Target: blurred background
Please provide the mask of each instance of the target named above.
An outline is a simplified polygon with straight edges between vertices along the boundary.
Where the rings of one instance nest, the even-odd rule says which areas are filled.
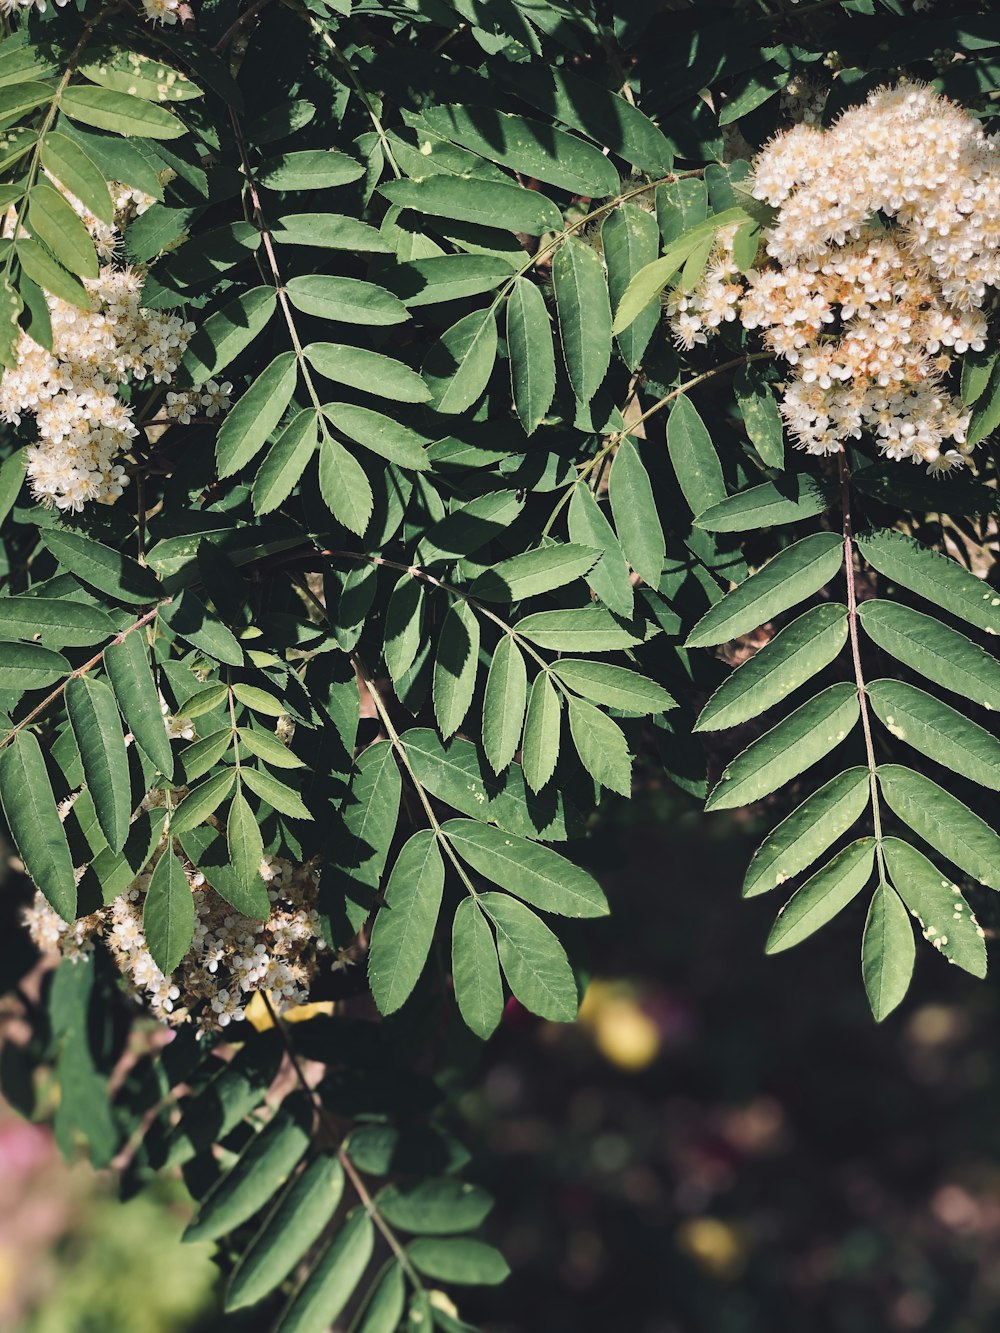
[[[995,1051],[1000,1022],[997,982],[977,983],[924,948],[910,996],[880,1028],[870,1018],[857,964],[861,903],[797,950],[765,959],[763,943],[780,896],[739,901],[742,872],[764,825],[728,814],[704,817],[690,798],[660,790],[610,806],[590,847],[615,909],[610,921],[584,927],[593,976],[576,1029],[540,1023],[514,1007],[456,1100],[461,1132],[498,1204],[487,1228],[515,1270],[504,1287],[465,1298],[463,1316],[499,1333],[888,1333],[892,1330],[981,1333],[1000,1328],[1000,1086]],[[0,1115],[0,1328],[5,1333],[197,1333],[219,1327],[211,1249],[176,1242],[190,1210],[182,1184],[168,1181],[122,1206],[109,1175],[64,1165],[48,1131],[5,1107]],[[997,923],[989,900],[974,904],[991,935]]]

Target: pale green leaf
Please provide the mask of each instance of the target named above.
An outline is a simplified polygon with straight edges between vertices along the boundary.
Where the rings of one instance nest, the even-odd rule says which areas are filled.
[[[438,412],[453,414],[466,411],[484,392],[493,370],[497,351],[497,328],[494,310],[490,307],[464,316],[453,325],[429,351],[423,365],[422,374],[431,394],[431,405]]]
[[[522,762],[525,780],[532,791],[538,792],[549,780],[553,774],[559,753],[561,725],[561,707],[559,697],[546,672],[540,672],[535,678],[529,696],[524,731]]]
[[[515,185],[479,179],[439,175],[430,175],[420,180],[395,180],[379,187],[379,192],[395,204],[434,216],[538,236],[547,231],[558,231],[562,225],[561,213],[542,193]]]
[[[513,400],[517,414],[526,435],[532,435],[551,406],[556,386],[553,340],[549,314],[539,288],[526,277],[518,277],[506,304],[506,331]]]
[[[410,1260],[419,1271],[432,1279],[459,1285],[496,1285],[504,1281],[509,1274],[509,1267],[499,1251],[482,1241],[469,1238],[422,1238],[410,1243],[407,1250]]]
[[[364,533],[371,519],[374,503],[371,485],[361,464],[340,442],[325,433],[320,444],[319,478],[320,490],[324,500],[334,517],[350,531],[360,536]]]
[[[624,204],[607,215],[601,230],[602,248],[607,269],[609,293],[613,310],[617,312],[629,283],[638,272],[657,258],[660,237],[655,217],[635,204]],[[661,319],[660,302],[654,298],[634,320],[617,334],[618,347],[624,361],[630,370],[636,370]]]
[[[306,275],[290,279],[286,286],[289,298],[296,309],[319,318],[336,322],[372,326],[388,326],[405,322],[409,317],[407,310],[395,295],[384,288],[366,281],[351,278],[320,275]]]
[[[598,553],[591,548],[568,544],[554,544],[527,551],[494,564],[475,581],[471,591],[473,598],[485,601],[512,602],[553,591],[568,584],[585,575],[595,562]]]
[[[231,476],[254,458],[278,424],[291,401],[297,379],[297,364],[294,352],[289,351],[278,355],[256,379],[225,418],[219,431],[216,443],[216,460],[219,478]]]
[[[918,922],[924,938],[950,962],[977,977],[985,977],[987,970],[987,955],[983,931],[958,886],[942,875],[923,854],[897,838],[886,838],[883,847],[890,876],[897,892]]]
[[[675,401],[667,421],[667,439],[668,451],[679,485],[694,515],[699,515],[727,498],[726,487],[717,453],[709,433],[696,408],[686,395],[681,395]]]
[[[964,569],[953,559],[918,543],[906,535],[890,530],[880,530],[856,538],[863,557],[881,574],[954,615],[992,634],[1000,634],[1000,592]]]
[[[57,913],[66,921],[72,921],[76,914],[77,892],[72,862],[64,826],[60,820],[41,749],[34,735],[27,731],[19,731],[0,753],[0,796],[6,821],[28,875]]]
[[[557,652],[605,652],[634,646],[640,641],[602,607],[591,605],[577,609],[536,612],[521,619],[514,627],[517,634],[542,648]]]
[[[571,735],[581,761],[596,782],[624,796],[631,796],[631,759],[626,738],[618,724],[592,704],[581,699],[570,698],[568,710]]]
[[[552,666],[552,673],[574,692],[596,703],[638,715],[663,713],[676,706],[675,702],[663,687],[649,678],[630,669],[606,662],[584,659],[560,658]]]
[[[285,427],[270,449],[254,481],[252,494],[255,513],[260,515],[272,512],[288,498],[316,451],[318,436],[318,419],[314,408],[300,410]]]
[[[401,362],[383,354],[344,344],[320,342],[309,344],[303,351],[310,365],[323,377],[337,383],[346,384],[370,394],[404,403],[421,403],[430,400],[430,391],[417,372]]]
[[[267,286],[260,286],[239,295],[208,317],[191,339],[182,359],[182,366],[196,387],[220,372],[262,332],[275,312],[277,300],[275,289]]]
[[[414,430],[380,413],[361,406],[343,403],[324,404],[323,413],[336,429],[374,453],[401,467],[416,470],[426,470],[430,464],[426,454],[426,440]]]
[[[433,694],[435,714],[442,736],[446,739],[458,729],[467,714],[472,701],[477,676],[480,639],[480,627],[475,613],[466,601],[459,599],[453,603],[444,620],[438,640],[433,679]]]
[[[600,550],[604,553],[588,574],[587,581],[596,596],[618,615],[631,617],[634,604],[634,593],[623,551],[615,533],[590,489],[585,485],[579,484],[574,487],[568,511],[568,528],[571,541]]]
[[[1000,890],[1000,836],[962,802],[927,777],[901,766],[881,764],[877,770],[879,786],[888,805],[906,824],[933,847],[972,877],[988,887]]]
[[[173,757],[161,709],[159,694],[151,671],[144,631],[133,631],[105,650],[104,664],[122,714],[135,740],[158,771],[170,778],[173,773]]]
[[[260,876],[260,868],[263,855],[263,840],[257,819],[238,783],[236,792],[231,802],[227,822],[227,839],[231,864],[238,880],[245,887],[253,885]]]
[[[830,485],[807,476],[795,477],[788,476],[780,486],[766,482],[731,496],[698,515],[694,526],[713,532],[746,532],[793,523],[823,513],[831,504],[833,489]]]

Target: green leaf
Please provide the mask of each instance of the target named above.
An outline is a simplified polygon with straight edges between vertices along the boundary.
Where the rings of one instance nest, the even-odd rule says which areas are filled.
[[[824,512],[832,501],[833,487],[823,481],[804,476],[786,479],[780,487],[768,481],[731,496],[697,516],[694,526],[713,532],[745,532],[797,522]],[[789,483],[793,486],[795,494],[788,495]]]
[[[917,612],[901,604],[880,600],[869,600],[860,605],[858,615],[869,637],[882,648],[938,685],[992,710],[1000,710],[1000,662],[960,633],[944,625],[934,617]]]
[[[92,299],[83,284],[64,267],[54,259],[45,247],[32,239],[19,237],[16,243],[16,255],[24,274],[46,292],[82,310],[89,311],[93,308]]]
[[[607,216],[601,228],[602,248],[607,269],[609,293],[613,309],[616,313],[630,281],[642,268],[656,260],[659,248],[659,232],[655,217],[635,204],[623,204]],[[659,301],[655,299],[617,336],[618,347],[626,366],[633,371],[637,369],[661,318]]]
[[[480,630],[477,616],[465,600],[456,600],[447,613],[440,632],[434,669],[433,690],[435,714],[442,736],[446,739],[459,728],[471,705],[478,669]]]
[[[331,1243],[317,1261],[304,1284],[295,1294],[285,1309],[274,1333],[319,1333],[334,1323],[352,1296],[369,1264],[374,1246],[374,1226],[365,1208],[360,1207],[351,1212]]]
[[[439,175],[431,175],[419,180],[396,180],[380,186],[379,190],[391,203],[430,215],[538,236],[548,231],[558,231],[562,226],[562,217],[555,205],[539,192],[518,186],[481,179]]]
[[[232,687],[234,696],[252,711],[264,716],[279,718],[286,712],[282,702],[266,691],[255,686],[240,682]]]
[[[158,771],[169,777],[173,776],[174,761],[161,709],[159,696],[150,667],[144,632],[137,630],[126,634],[122,640],[111,645],[105,650],[104,664],[122,714],[135,740]]]
[[[423,403],[430,399],[430,391],[419,375],[408,366],[388,356],[345,344],[320,342],[309,344],[303,351],[309,363],[319,374],[332,381],[358,388],[367,393],[405,403]]]
[[[308,1098],[292,1097],[285,1102],[266,1126],[254,1135],[233,1166],[221,1176],[202,1200],[198,1212],[183,1234],[184,1242],[198,1242],[216,1240],[230,1233],[254,1216],[284,1185],[310,1146],[312,1111]]]
[[[297,365],[295,352],[280,353],[252,384],[226,417],[219,431],[216,443],[217,470],[220,478],[231,476],[252,460],[263,446],[280,421],[292,398],[297,380]]]
[[[513,401],[515,409],[526,435],[532,435],[550,408],[555,392],[555,362],[550,318],[540,289],[526,277],[518,277],[508,298],[506,310],[506,329]]]
[[[734,390],[746,432],[764,464],[777,469],[784,468],[784,437],[782,420],[772,391],[759,370],[751,365],[745,365],[738,370],[734,378]]]
[[[394,1262],[376,1287],[364,1311],[363,1317],[356,1333],[395,1333],[403,1316],[406,1302],[406,1284],[401,1266]]]
[[[703,230],[698,230],[678,240],[659,258],[647,263],[632,275],[625,290],[618,299],[613,322],[612,331],[616,337],[621,336],[637,321],[647,321],[649,309],[654,308],[659,316],[660,305],[659,298],[667,284],[681,268],[705,234]]]
[[[371,935],[368,965],[372,993],[381,1012],[387,1015],[399,1009],[412,992],[426,964],[440,908],[444,882],[444,868],[434,829],[421,829],[410,838],[401,851],[388,881],[383,904],[376,915]]]
[[[183,867],[171,848],[167,846],[153,870],[143,907],[143,930],[150,953],[155,963],[166,976],[172,973],[185,956],[192,943],[195,924],[195,909],[192,891]]]
[[[429,351],[423,365],[422,374],[431,394],[431,406],[438,412],[453,414],[466,411],[484,392],[493,370],[497,351],[497,329],[494,309],[490,307],[464,316],[453,325]]]
[[[855,824],[867,808],[870,798],[870,780],[867,768],[854,767],[834,777],[806,800],[770,833],[755,853],[746,874],[742,896],[751,897],[769,891],[804,870]]]
[[[511,264],[506,257],[494,257],[488,254],[459,254],[438,254],[405,262],[397,266],[392,275],[392,288],[409,308],[445,303],[491,291],[511,280]]]
[[[911,538],[891,530],[879,530],[856,538],[863,556],[879,573],[954,615],[992,634],[1000,634],[1000,592],[965,570],[953,559],[918,543]]]
[[[673,149],[668,139],[642,112],[623,97],[563,66],[556,66],[543,61],[520,63],[504,60],[492,64],[490,79],[513,93],[524,102],[586,135],[650,176],[662,176],[669,172],[673,164]]]
[[[606,652],[635,646],[640,641],[602,607],[591,605],[577,609],[536,612],[521,619],[514,627],[516,633],[542,648],[557,652]]]
[[[385,616],[385,637],[383,652],[386,667],[394,683],[407,672],[414,662],[422,640],[422,618],[424,595],[422,583],[410,574],[403,574],[396,584],[390,597]]]
[[[164,604],[160,612],[160,620],[166,623],[175,634],[216,662],[232,666],[243,666],[245,658],[243,650],[233,634],[218,617],[209,611],[193,591],[188,588],[176,595],[171,602]]]
[[[676,706],[675,701],[659,684],[632,670],[609,663],[582,659],[562,658],[552,664],[552,673],[573,691],[594,702],[638,715],[662,713]]]
[[[442,826],[443,831],[461,858],[487,879],[542,910],[569,917],[595,917],[608,914],[608,905],[602,890],[594,878],[553,850],[490,825],[466,819],[451,819]]]
[[[838,603],[826,603],[809,610],[792,622],[735,670],[714,693],[699,716],[694,729],[698,731],[713,731],[737,726],[781,702],[835,659],[847,641],[848,631],[847,607]]]
[[[269,513],[284,503],[302,476],[317,447],[318,433],[318,418],[314,408],[300,410],[285,427],[270,449],[253,483],[254,510],[259,515]]]
[[[966,439],[970,446],[977,444],[993,432],[1000,423],[1000,362],[995,362],[985,385],[978,388],[977,399],[966,434]]]
[[[908,990],[914,966],[915,950],[912,926],[905,906],[891,886],[882,882],[876,889],[871,902],[864,931],[862,947],[862,970],[866,990],[875,1020],[880,1023],[899,1005]]]
[[[0,118],[11,121],[36,107],[52,101],[54,97],[54,89],[51,85],[34,80],[29,79],[5,86],[0,93]]]
[[[272,732],[240,727],[237,732],[241,745],[270,765],[284,769],[295,769],[303,767],[303,761],[294,754]],[[190,714],[186,706],[185,716]]]
[[[993,792],[1000,790],[1000,742],[990,733],[926,692],[900,681],[886,679],[869,683],[867,693],[875,713],[893,735],[949,769],[983,785]]]
[[[460,902],[454,918],[452,952],[452,976],[456,1000],[463,1020],[468,1028],[482,1040],[488,1039],[501,1021],[504,1000],[497,950],[489,923],[476,901],[467,896]]]
[[[590,489],[585,485],[578,484],[573,489],[568,512],[568,528],[571,541],[601,550],[603,555],[589,572],[587,580],[592,590],[613,612],[627,618],[633,614],[634,594],[624,554],[615,533]]]
[[[227,821],[227,838],[231,863],[237,878],[244,887],[253,885],[260,876],[260,867],[263,855],[263,842],[261,832],[255,815],[246,799],[238,781],[236,792],[231,802]]]
[[[897,892],[918,921],[923,935],[949,962],[980,978],[985,977],[987,970],[987,955],[983,931],[958,886],[942,875],[929,860],[918,851],[896,838],[886,838],[883,844],[888,870]]]
[[[313,1159],[301,1174],[290,1183],[235,1266],[226,1288],[225,1309],[227,1313],[256,1303],[280,1285],[322,1234],[340,1203],[344,1186],[344,1172],[339,1160],[333,1154],[323,1153]]]
[[[228,725],[206,735],[185,748],[180,755],[180,761],[186,783],[190,784],[211,770],[231,748],[233,740],[232,726]]]
[[[727,766],[706,802],[705,811],[731,808],[752,803],[773,791],[823,758],[851,732],[860,714],[857,689],[852,683],[842,682],[829,687],[797,709],[763,736],[754,742]]]
[[[117,48],[109,55],[103,52],[100,61],[80,65],[80,72],[92,82],[119,92],[127,92],[153,102],[192,100],[203,96],[202,90],[184,74],[163,64],[158,58],[146,56],[124,48]]]
[[[345,153],[331,149],[315,149],[290,152],[264,163],[258,175],[259,183],[270,189],[294,191],[332,188],[358,180],[364,175],[364,167]]]
[[[45,688],[70,674],[70,664],[62,654],[33,643],[9,642],[0,642],[0,689],[20,692]]]
[[[4,523],[12,510],[24,485],[25,477],[26,453],[25,449],[18,449],[0,465],[0,524]],[[14,360],[0,361],[9,368],[14,369]],[[19,332],[15,323],[13,330],[15,342]]]
[[[422,471],[429,467],[424,438],[415,431],[380,413],[361,406],[343,403],[324,404],[323,413],[336,429],[374,453],[401,467]]]
[[[418,1239],[408,1245],[407,1251],[412,1263],[420,1272],[433,1279],[458,1285],[497,1285],[506,1279],[510,1271],[502,1255],[493,1247],[482,1241],[467,1238],[445,1239]]]
[[[52,527],[43,529],[38,533],[44,545],[61,565],[90,586],[118,600],[131,604],[144,604],[156,601],[162,592],[160,584],[151,571],[120,551],[77,533]]]
[[[124,136],[141,136],[147,138],[164,140],[180,137],[186,133],[186,127],[175,115],[163,108],[133,96],[108,89],[83,85],[72,85],[63,91],[60,100],[60,110],[72,120],[100,129]]]
[[[131,812],[131,797],[128,759],[117,705],[111,688],[104,682],[85,675],[70,679],[65,690],[65,701],[72,730],[80,752],[87,786],[93,799],[101,831],[113,852],[120,852],[126,840]]]
[[[506,633],[500,640],[494,652],[487,679],[482,711],[482,741],[486,756],[494,772],[499,773],[511,763],[518,748],[525,716],[527,693],[527,679],[524,658],[513,637]]]
[[[211,777],[199,786],[190,791],[178,808],[171,822],[171,829],[176,835],[181,835],[203,823],[218,807],[229,794],[235,782],[235,769],[225,769]]]
[[[350,789],[341,808],[341,815],[348,837],[342,853],[342,864],[350,867],[351,880],[368,888],[376,888],[380,882],[391,842],[398,822],[401,796],[401,781],[390,741],[381,741],[369,746],[356,758],[354,774]]]
[[[621,440],[615,453],[609,480],[609,498],[618,538],[626,558],[639,577],[655,589],[659,586],[665,555],[665,540],[650,481],[637,449],[628,437]]]
[[[989,825],[955,797],[927,777],[901,766],[881,764],[877,770],[879,786],[886,801],[899,818],[937,850],[975,879],[988,887],[1000,890],[1000,837]]]
[[[556,1022],[573,1022],[579,1005],[576,983],[564,951],[557,938],[533,911],[516,899],[501,893],[488,892],[480,895],[478,901],[496,929],[498,951],[504,974],[516,998],[532,1012]]]
[[[483,106],[440,106],[423,109],[422,121],[442,136],[489,160],[518,173],[521,177],[537,179],[574,195],[599,198],[615,194],[620,188],[619,176],[612,164],[596,147],[552,126]]]
[[[769,954],[777,953],[800,943],[830,921],[860,893],[870,879],[874,862],[875,839],[861,838],[849,845],[806,882],[781,910],[768,937],[764,950]]]
[[[484,1189],[469,1183],[448,1176],[419,1182],[407,1188],[392,1184],[379,1191],[376,1202],[379,1210],[391,1226],[412,1234],[442,1235],[473,1230],[483,1222],[493,1206],[493,1199]]]
[[[976,403],[986,389],[998,359],[997,351],[986,348],[979,352],[969,351],[962,357],[960,397],[963,404],[968,407]]]
[[[814,594],[835,576],[842,564],[842,542],[836,533],[818,533],[799,540],[775,556],[759,570],[726,595],[705,614],[688,637],[685,647],[709,647],[724,643],[755,629]]]
[[[18,639],[30,639],[39,634],[50,645],[61,647],[91,646],[115,633],[115,627],[110,617],[99,608],[80,602],[57,598],[14,595],[0,598],[0,636]]]
[[[353,217],[329,213],[298,213],[282,216],[271,230],[276,243],[309,246],[328,249],[348,250],[354,253],[393,253],[392,248],[376,228]]]
[[[606,277],[600,258],[594,249],[576,237],[568,237],[557,250],[552,261],[552,274],[562,347],[570,381],[579,402],[588,404],[602,383],[610,363],[611,347],[611,311]]]
[[[538,792],[550,779],[554,771],[559,752],[561,724],[561,708],[559,698],[546,672],[540,672],[535,678],[530,692],[525,721],[522,760],[525,780],[532,791]]]
[[[6,821],[28,875],[57,913],[67,921],[72,921],[76,916],[77,893],[72,861],[63,824],[60,820],[41,749],[34,734],[20,730],[0,753],[0,796]]]
[[[80,146],[64,135],[51,130],[41,141],[41,165],[91,212],[102,223],[112,224],[115,219],[115,212],[104,176]]]
[[[370,483],[361,463],[338,441],[324,432],[320,447],[319,474],[320,489],[324,500],[334,517],[350,531],[360,536],[366,531],[375,505]]]
[[[668,452],[680,487],[694,515],[699,515],[727,498],[726,487],[717,453],[708,431],[694,405],[686,395],[681,395],[675,401],[668,418],[667,429]]]
[[[197,387],[221,371],[255,340],[267,325],[275,311],[277,299],[274,287],[261,286],[239,295],[209,317],[193,336],[184,354],[181,366]]]
[[[631,758],[626,737],[616,723],[592,704],[579,699],[570,698],[568,710],[571,736],[583,765],[598,783],[624,796],[631,796]]]
[[[92,239],[75,211],[65,198],[52,186],[43,181],[35,185],[31,191],[27,222],[32,234],[47,246],[57,260],[72,273],[83,278],[97,278],[99,269],[98,260]]]
[[[274,809],[287,817],[302,820],[312,820],[313,816],[297,792],[265,771],[242,767],[241,772],[242,779],[251,790]]]
[[[478,577],[472,587],[472,594],[477,600],[500,602],[512,602],[540,595],[564,586],[585,575],[595,562],[598,553],[590,548],[566,544],[553,544],[527,551],[499,562]]]
[[[358,279],[320,275],[293,277],[286,285],[288,296],[295,308],[307,314],[335,322],[373,326],[388,326],[405,322],[409,317],[406,307],[390,292],[384,288]]]

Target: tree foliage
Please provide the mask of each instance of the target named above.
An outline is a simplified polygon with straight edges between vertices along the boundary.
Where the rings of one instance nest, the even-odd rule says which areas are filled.
[[[25,340],[52,349],[51,309],[93,310],[101,225],[122,222],[117,258],[142,273],[142,309],[177,314],[191,327],[174,377],[135,374],[118,391],[139,431],[122,452],[128,484],[115,504],[50,507],[24,477],[34,437],[30,416],[6,430],[0,479],[5,559],[0,607],[0,800],[25,871],[63,922],[90,921],[140,891],[145,947],[165,978],[206,945],[194,903],[205,891],[262,931],[274,909],[262,857],[311,869],[312,999],[370,993],[375,1009],[285,1021],[279,996],[257,1001],[249,1022],[220,1028],[204,995],[172,1043],[138,1063],[110,1105],[105,1084],[122,1044],[115,970],[101,951],[57,968],[33,1049],[66,1088],[56,1132],[103,1165],[144,1130],[122,1184],[128,1192],[165,1167],[181,1167],[199,1204],[189,1238],[225,1240],[228,1309],[269,1300],[283,1332],[324,1329],[346,1312],[361,1332],[466,1327],[437,1289],[502,1281],[505,1261],[477,1235],[491,1201],[459,1176],[467,1156],[436,1116],[445,1098],[420,1053],[446,1038],[462,1056],[497,1029],[509,996],[545,1020],[574,1020],[589,929],[565,924],[609,911],[587,861],[586,825],[600,805],[661,772],[712,811],[763,803],[774,826],[749,864],[747,896],[789,884],[766,950],[796,946],[857,900],[863,979],[877,1020],[902,1001],[916,957],[910,915],[947,961],[982,977],[986,950],[969,902],[1000,883],[995,799],[1000,780],[998,628],[996,459],[987,439],[972,473],[930,479],[856,439],[825,460],[789,448],[775,396],[783,374],[757,338],[730,322],[711,346],[677,350],[660,301],[695,289],[725,228],[739,269],[752,268],[773,213],[743,186],[755,151],[818,89],[828,121],[883,83],[926,78],[993,127],[1000,23],[988,4],[916,19],[901,0],[783,7],[524,4],[520,1],[219,0],[161,7],[161,26],[126,3],[23,12],[0,48],[2,251],[0,362],[16,375]],[[970,439],[1000,424],[1000,372],[991,347],[945,366],[973,415]],[[284,1059],[300,1086],[265,1102]],[[122,188],[147,197],[126,222],[114,210]]]

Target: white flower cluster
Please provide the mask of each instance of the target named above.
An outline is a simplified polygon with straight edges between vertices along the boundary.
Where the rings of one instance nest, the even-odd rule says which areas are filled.
[[[766,345],[793,368],[780,408],[798,445],[814,455],[838,452],[846,440],[871,434],[885,457],[926,463],[934,473],[965,465],[972,448],[965,441],[970,415],[944,384],[953,355],[984,348],[988,325],[982,310],[989,289],[1000,286],[1000,141],[986,136],[975,120],[925,86],[909,85],[877,91],[828,130],[802,124],[779,136],[755,159],[752,193],[778,210],[766,238],[767,263],[748,274],[745,287],[726,260],[726,237],[696,292],[673,299],[670,311],[675,337],[685,347],[702,341],[721,321],[738,318],[747,329],[761,329]]]
[[[46,296],[52,330],[51,353],[22,331],[19,339],[16,368],[6,371],[0,383],[0,419],[19,426],[23,414],[32,415],[39,438],[27,449],[27,471],[35,499],[63,510],[77,512],[89,501],[112,503],[121,495],[128,478],[119,460],[139,433],[131,407],[118,396],[118,388],[130,381],[170,384],[195,326],[174,315],[141,307],[143,277],[137,270],[105,264],[97,278],[84,282],[94,307],[88,312],[52,296]],[[112,260],[120,240],[120,227],[151,204],[152,199],[123,185],[113,188],[116,224],[113,228],[95,218],[70,194],[63,192],[90,231],[102,259]],[[228,396],[216,387],[210,403],[216,412],[229,405]],[[16,225],[16,217],[8,214],[6,231]]]
[[[142,6],[146,19],[153,24],[159,23],[165,26],[173,25],[179,21],[180,0],[142,0]]]
[[[142,913],[153,865],[105,909],[71,923],[64,922],[39,893],[23,916],[32,939],[40,950],[79,959],[103,941],[130,988],[162,1022],[177,1025],[193,1020],[202,1032],[216,1031],[244,1018],[247,1004],[255,992],[266,991],[277,1013],[305,1003],[321,952],[326,948],[315,907],[318,873],[313,863],[297,867],[282,858],[265,856],[259,871],[267,884],[272,910],[266,923],[241,915],[213,890],[199,871],[186,867],[196,909],[195,939],[176,971],[164,975],[151,956],[143,932]]]

